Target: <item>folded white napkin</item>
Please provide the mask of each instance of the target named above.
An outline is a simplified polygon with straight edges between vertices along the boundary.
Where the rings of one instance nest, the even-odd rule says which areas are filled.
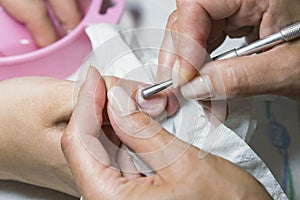
[[[254,176],[257,180],[263,184],[271,196],[275,199],[288,199],[278,183],[270,171],[264,163],[248,145],[235,133],[222,124],[214,128],[211,123],[204,117],[202,108],[194,101],[190,101],[184,103],[179,112],[173,117],[164,122],[163,125],[166,129],[181,139],[204,150],[224,158],[240,166]],[[85,30],[88,35],[95,51],[94,53],[99,55],[99,59],[109,60],[105,62],[99,60],[95,61],[90,61],[91,65],[95,62],[94,66],[98,68],[102,75],[112,75],[128,79],[145,82],[152,82],[156,74],[147,68],[143,68],[145,62],[150,65],[157,63],[157,56],[150,53],[147,55],[142,55],[132,51],[127,42],[124,41],[117,26],[109,24],[92,25]],[[144,171],[147,166],[137,159],[135,164],[139,170]],[[97,49],[102,44],[102,50]],[[143,65],[140,63],[143,58]],[[100,67],[99,63],[104,63]],[[108,62],[111,58],[111,63]],[[144,72],[140,73],[142,69]],[[131,41],[136,42],[136,40]]]

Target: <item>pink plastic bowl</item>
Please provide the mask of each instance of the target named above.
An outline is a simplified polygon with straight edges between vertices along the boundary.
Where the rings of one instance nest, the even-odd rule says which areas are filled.
[[[2,32],[5,29],[0,30],[0,37],[17,37],[16,41],[25,43],[23,48],[20,44],[17,49],[8,47],[4,43],[0,44],[0,80],[2,80],[14,77],[25,76],[46,76],[60,78],[65,78],[69,76],[77,70],[88,55],[92,49],[89,39],[85,33],[85,28],[89,25],[103,22],[110,23],[117,23],[122,15],[125,5],[125,0],[114,0],[115,5],[107,10],[105,14],[100,14],[100,10],[103,2],[103,0],[92,0],[84,17],[78,26],[69,34],[52,44],[46,47],[38,49],[35,46],[31,41],[31,37],[24,26],[17,23],[9,17],[0,6],[0,11],[1,27],[5,27],[6,31]],[[5,52],[8,56],[1,52],[1,48],[4,48],[5,45]],[[9,53],[13,54],[15,55],[9,55]]]

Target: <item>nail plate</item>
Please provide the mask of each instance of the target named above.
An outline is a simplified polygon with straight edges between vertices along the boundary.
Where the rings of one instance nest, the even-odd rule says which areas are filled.
[[[199,76],[195,78],[190,82],[182,86],[181,87],[180,89],[182,94],[186,99],[190,99],[201,100],[214,96],[213,91],[212,85],[209,77],[207,76]]]
[[[163,112],[165,111],[165,109],[167,102],[167,97],[162,95],[157,95],[152,97],[148,99],[143,98],[141,90],[144,88],[139,88],[137,94],[137,100],[139,105],[142,110],[150,115],[150,116],[155,117],[159,115]]]
[[[122,116],[126,116],[134,112],[138,111],[138,109],[135,103],[123,88],[119,86],[113,86],[108,92],[108,96],[109,102],[114,111],[115,112],[119,115]]]

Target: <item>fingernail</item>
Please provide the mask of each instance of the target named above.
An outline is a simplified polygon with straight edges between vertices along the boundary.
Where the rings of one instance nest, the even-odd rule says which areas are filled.
[[[162,95],[156,95],[148,99],[144,99],[141,90],[144,88],[139,88],[137,92],[137,100],[139,105],[141,109],[152,117],[154,117],[158,116],[163,112],[164,112],[166,107],[167,101],[167,97]]]
[[[137,117],[139,112],[138,108],[135,103],[132,99],[122,87],[118,86],[113,86],[108,92],[109,108],[112,112],[114,120],[116,124],[112,126],[116,126],[122,131],[118,133],[120,133],[140,138],[147,138],[152,136],[158,132],[156,130],[152,131],[146,131],[149,126],[151,130],[160,126],[153,126],[153,125],[155,122],[150,117],[141,119]],[[136,113],[135,117],[130,117],[132,113]],[[151,128],[152,126],[155,127]]]
[[[86,73],[86,76],[84,82],[83,82],[81,87],[86,88],[83,90],[87,92],[92,91],[93,91],[97,88],[94,87],[98,84],[95,84],[95,81],[98,81],[99,78],[97,69],[96,69],[93,67],[89,67]]]
[[[108,99],[111,106],[114,112],[120,116],[127,116],[132,113],[138,111],[138,109],[135,103],[132,99],[122,87],[118,86],[113,86],[108,92]]]
[[[179,86],[179,77],[180,79],[179,75],[180,76],[179,70],[180,66],[179,68],[179,64],[178,60],[176,60],[173,67],[172,75],[173,87],[175,88]]]
[[[210,97],[210,98],[214,97],[213,88],[209,77],[207,76],[199,76],[195,78],[190,82],[182,86],[181,87],[180,89],[183,96],[187,99],[189,99],[202,100]]]

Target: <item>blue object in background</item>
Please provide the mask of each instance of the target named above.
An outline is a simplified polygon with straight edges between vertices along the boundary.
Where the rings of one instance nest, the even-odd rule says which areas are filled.
[[[280,123],[275,119],[274,115],[271,114],[271,101],[266,101],[266,114],[269,121],[267,128],[268,137],[271,144],[278,149],[283,157],[284,166],[283,173],[282,187],[284,191],[288,194],[288,191],[289,193],[288,197],[289,196],[291,200],[295,199],[294,187],[293,180],[292,172],[291,172],[289,164],[289,160],[288,149],[291,143],[290,136],[288,131],[285,126]],[[289,190],[288,189],[288,184],[289,186]]]

